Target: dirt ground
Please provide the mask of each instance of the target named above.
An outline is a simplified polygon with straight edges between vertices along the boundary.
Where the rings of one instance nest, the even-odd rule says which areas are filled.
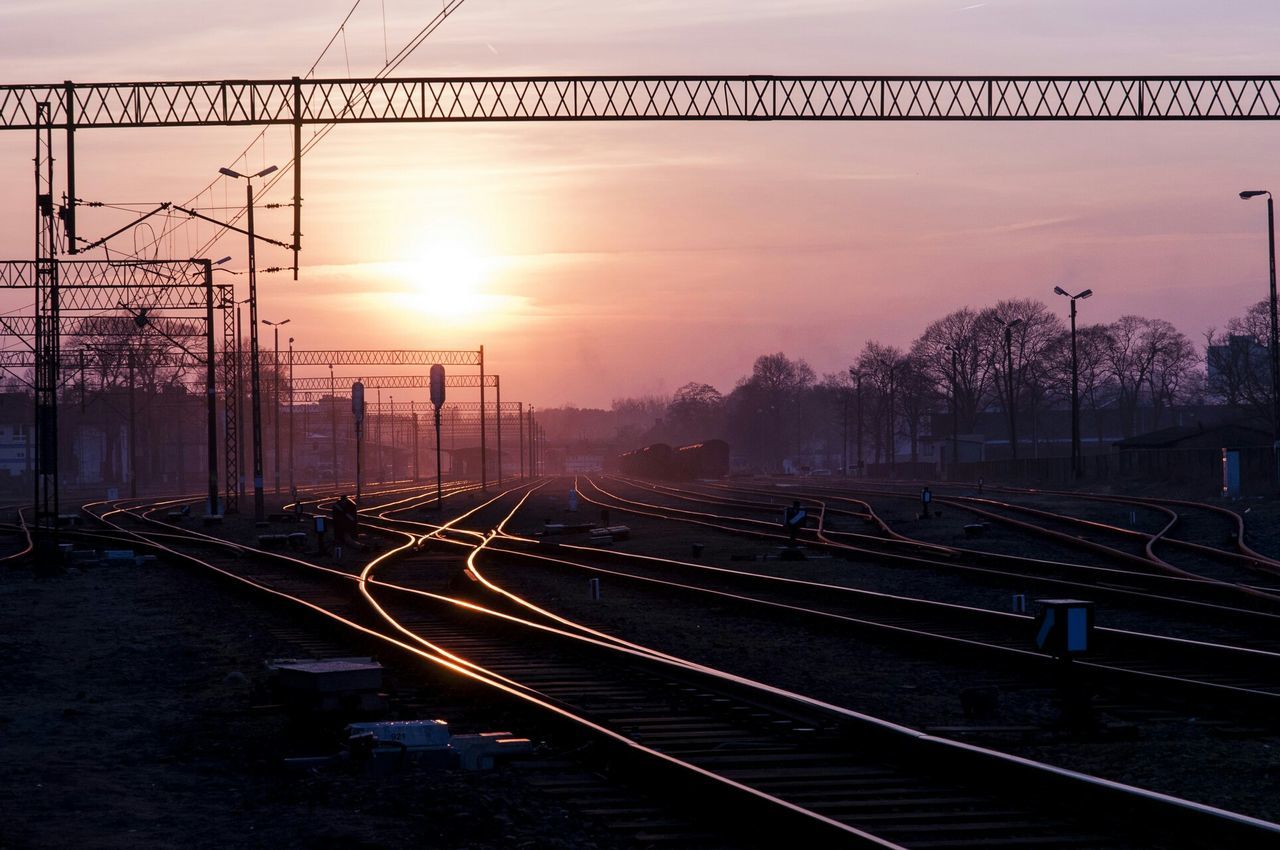
[[[221,585],[184,569],[158,565],[90,568],[42,579],[25,570],[0,571],[0,744],[4,768],[0,775],[0,850],[88,848],[432,848],[605,848],[619,844],[527,785],[515,769],[481,773],[424,769],[384,780],[334,769],[311,773],[283,770],[283,756],[332,752],[334,731],[297,732],[281,712],[254,709],[264,703],[265,660],[298,650],[276,634],[297,627],[281,613],[248,604]]]
[[[281,712],[258,709],[267,702],[265,660],[297,653],[298,624],[281,612],[252,604],[217,582],[187,569],[157,565],[87,568],[44,579],[23,570],[0,571],[0,731],[5,769],[0,774],[0,850],[82,847],[289,848],[591,848],[634,847],[538,791],[515,769],[483,773],[423,769],[386,780],[339,770],[301,773],[282,769],[284,756],[332,752],[336,730],[298,729]],[[584,573],[495,567],[493,576],[561,613],[645,644],[884,717],[926,728],[977,725],[1036,727],[1033,731],[970,740],[1275,820],[1280,817],[1280,739],[1270,732],[1237,738],[1234,730],[1195,719],[1160,719],[1120,735],[1079,739],[1053,731],[1051,693],[1020,694],[1002,676],[833,634],[818,635],[718,606],[664,598],[606,579],[602,601],[589,600]],[[732,556],[769,553],[771,545],[699,529],[679,531],[614,511],[613,520],[634,526],[635,537],[616,548],[689,557],[693,542],[704,544],[702,562],[797,574],[914,595],[948,598],[987,594],[996,608],[1008,592],[925,571],[909,573],[831,560],[787,567],[774,562],[738,562]],[[996,715],[972,722],[962,709],[959,692],[972,685],[995,685],[1000,692]],[[564,498],[535,499],[513,531],[533,531],[545,517],[564,517]],[[257,530],[237,526],[221,533],[250,539]],[[776,663],[779,656],[805,660],[794,668]],[[1269,505],[1255,507],[1253,516],[1274,514]]]

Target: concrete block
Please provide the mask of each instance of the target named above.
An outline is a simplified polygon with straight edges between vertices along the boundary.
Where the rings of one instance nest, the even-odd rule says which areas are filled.
[[[493,768],[497,759],[531,754],[533,750],[532,742],[526,738],[513,737],[510,732],[490,732],[470,735],[454,735],[450,741],[450,748],[457,754],[461,768],[469,770],[487,770]]]
[[[345,728],[350,737],[363,734],[372,734],[376,741],[383,743],[392,743],[411,751],[419,749],[441,749],[448,746],[450,739],[448,723],[442,720],[413,720],[402,721],[363,722],[350,724]]]
[[[376,662],[335,659],[336,660],[286,662],[276,666],[278,686],[283,690],[300,694],[325,694],[376,691],[382,687],[382,666]]]

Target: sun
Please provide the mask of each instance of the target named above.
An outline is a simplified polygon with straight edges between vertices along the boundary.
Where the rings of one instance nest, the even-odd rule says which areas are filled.
[[[419,312],[441,319],[456,321],[476,317],[490,309],[492,299],[485,295],[484,288],[491,275],[493,260],[479,249],[476,239],[458,233],[434,235],[421,242],[413,257],[400,264],[407,288],[408,299]]]

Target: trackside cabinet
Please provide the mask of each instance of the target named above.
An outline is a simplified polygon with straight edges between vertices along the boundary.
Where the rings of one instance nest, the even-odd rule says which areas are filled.
[[[1036,599],[1039,609],[1036,624],[1035,641],[1038,649],[1059,658],[1068,658],[1085,654],[1090,650],[1094,617],[1094,602],[1075,599]]]

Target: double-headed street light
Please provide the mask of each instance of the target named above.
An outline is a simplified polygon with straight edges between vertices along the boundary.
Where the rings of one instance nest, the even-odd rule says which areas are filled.
[[[1004,326],[1004,345],[1005,349],[1010,443],[1011,458],[1017,460],[1016,401],[1012,353],[1012,340],[1013,328],[1022,324],[1022,319],[1016,318],[1009,321],[997,317],[997,320]]]
[[[280,397],[279,327],[290,323],[291,319],[286,319],[276,322],[263,319],[263,324],[273,327],[274,337],[274,400],[273,409],[274,431],[275,495],[281,495],[281,462],[280,417],[279,413]]]
[[[254,174],[242,174],[230,168],[222,167],[219,172],[227,177],[246,179],[246,203],[248,246],[248,265],[250,320],[251,402],[253,437],[253,461],[255,521],[262,523],[265,519],[261,417],[260,374],[256,286],[256,275],[253,192],[252,179],[263,177],[276,171],[277,167],[272,165]]]
[[[1247,190],[1239,193],[1240,198],[1246,200],[1263,195],[1267,195],[1268,242],[1269,246],[1270,298],[1270,336],[1269,347],[1272,391],[1273,445],[1278,469],[1277,473],[1280,477],[1280,342],[1277,338],[1277,298],[1274,206],[1272,194],[1267,190]]]
[[[1076,301],[1088,298],[1093,294],[1091,289],[1087,289],[1073,296],[1059,286],[1054,286],[1054,293],[1069,299],[1070,303],[1071,347],[1071,403],[1072,407],[1071,464],[1073,477],[1078,479],[1082,476],[1078,385],[1078,367],[1076,325],[1077,308]]]

